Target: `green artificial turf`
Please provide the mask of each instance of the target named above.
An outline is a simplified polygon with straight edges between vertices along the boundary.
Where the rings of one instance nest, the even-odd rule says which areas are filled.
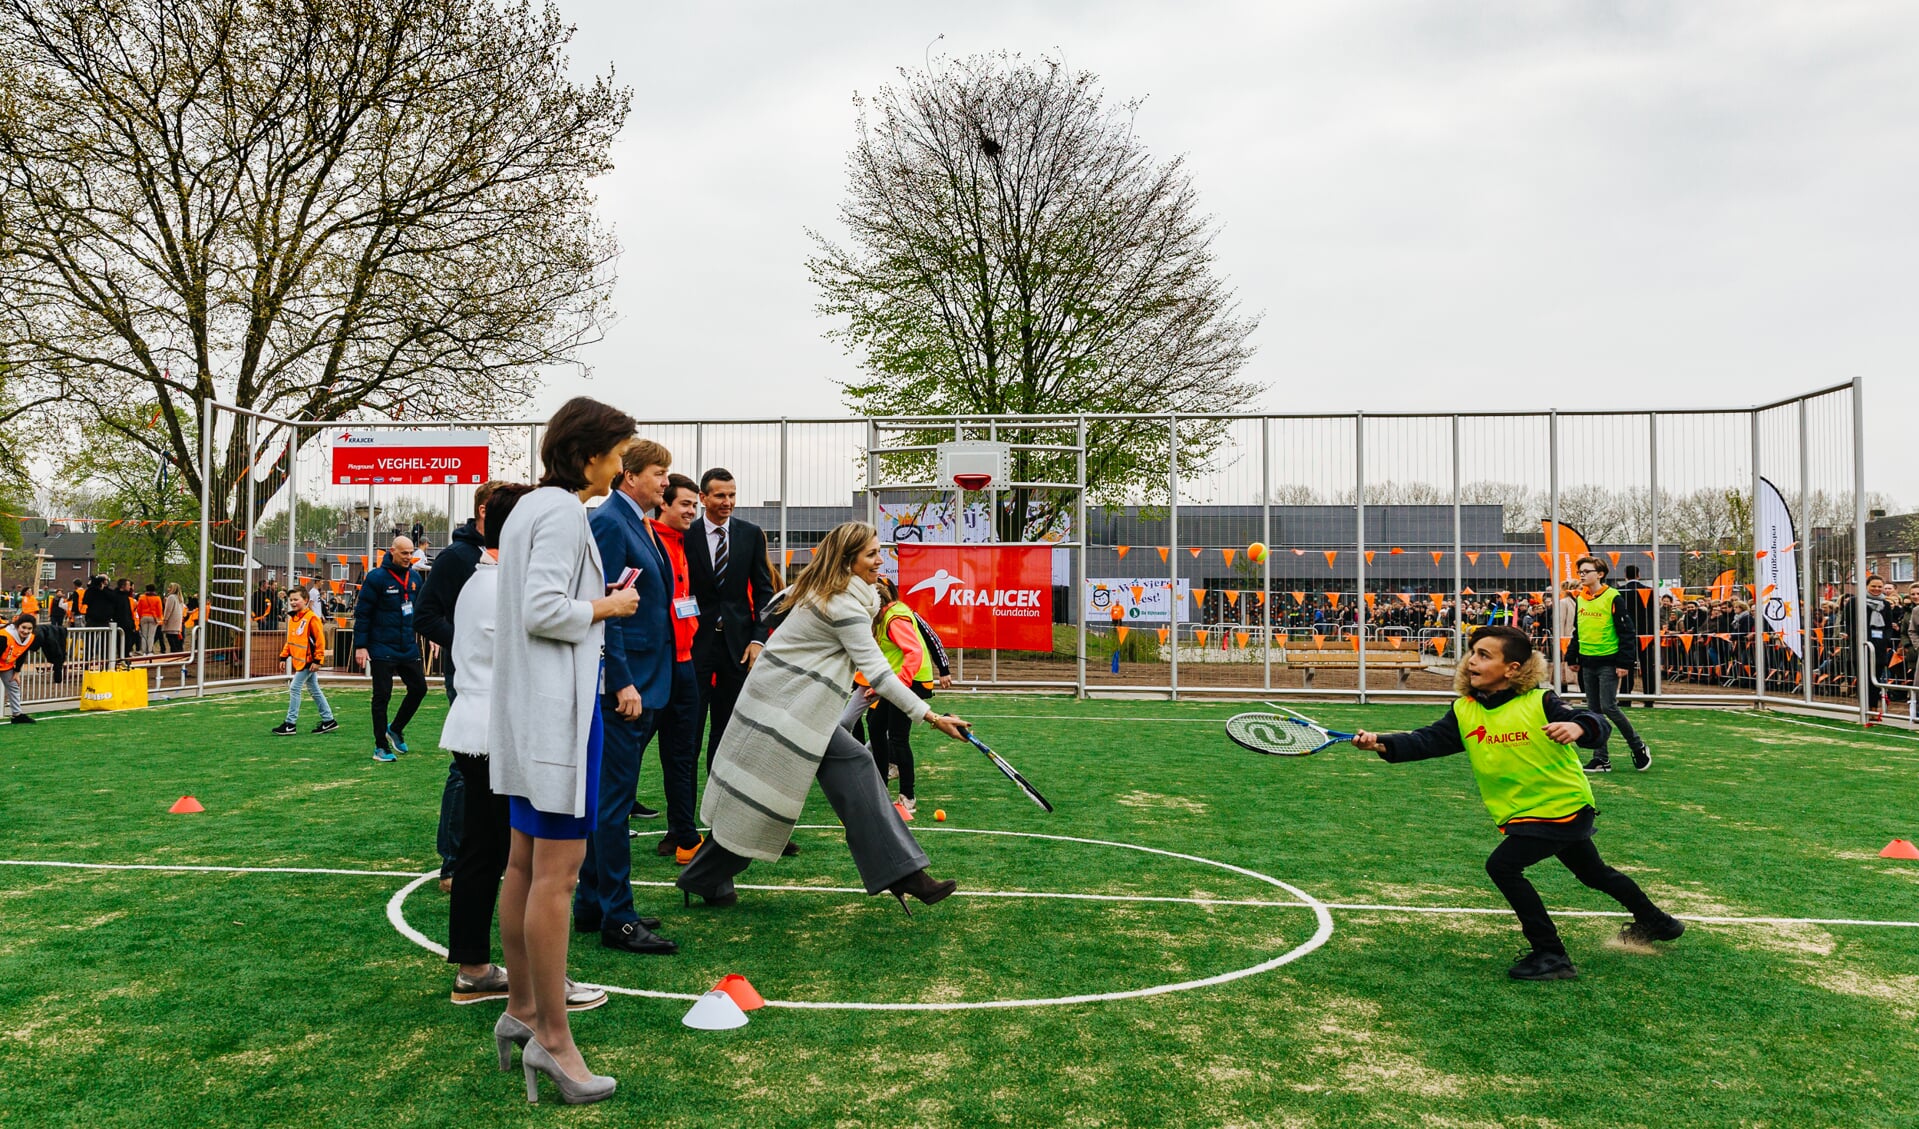
[[[1919,929],[1868,925],[1694,924],[1680,942],[1647,954],[1609,944],[1620,918],[1561,916],[1579,981],[1512,983],[1504,968],[1523,946],[1510,916],[1336,908],[1325,945],[1280,968],[1215,986],[1117,1001],[970,1011],[762,1010],[741,1030],[707,1034],[681,1027],[684,1001],[620,996],[574,1022],[590,1063],[621,1082],[612,1102],[574,1110],[524,1104],[519,1075],[496,1073],[489,1033],[499,1005],[450,1006],[451,968],[389,925],[386,903],[409,879],[394,876],[102,870],[2,865],[0,877],[0,1126],[500,1125],[781,1126],[1911,1126],[1919,1123]],[[622,955],[576,940],[574,977],[650,991],[697,994],[737,971],[771,1000],[896,1002],[982,1001],[1121,992],[1219,975],[1271,960],[1311,940],[1317,919],[1284,891],[1240,872],[1120,847],[964,832],[1015,831],[1112,841],[1209,859],[1273,876],[1336,905],[1501,908],[1481,866],[1496,840],[1461,758],[1394,767],[1343,746],[1300,760],[1243,753],[1222,736],[1227,703],[942,697],[1045,792],[1059,810],[1044,815],[969,747],[919,735],[919,831],[936,873],[965,890],[1109,894],[1196,901],[1108,901],[960,896],[906,917],[891,900],[850,893],[745,891],[735,909],[683,908],[670,888],[639,886],[636,899],[684,948],[675,958]],[[423,872],[437,865],[433,835],[446,758],[432,749],[444,706],[437,694],[409,733],[414,752],[387,766],[369,760],[364,693],[338,691],[340,733],[270,738],[283,699],[256,693],[0,729],[0,858],[18,860]],[[1889,838],[1919,838],[1919,743],[1897,734],[1721,711],[1635,711],[1657,757],[1653,771],[1598,778],[1601,852],[1670,909],[1687,914],[1919,921],[1919,864],[1876,857]],[[830,811],[815,791],[796,858],[750,868],[744,883],[837,888],[859,884]],[[1432,706],[1309,706],[1329,726],[1386,730],[1425,723],[1442,710]],[[1616,910],[1549,861],[1532,873],[1555,910]],[[429,881],[403,902],[411,926],[444,942],[445,899]],[[636,879],[669,883],[676,868],[636,841]],[[657,763],[649,751],[641,797],[659,804]],[[187,792],[205,813],[166,813]]]

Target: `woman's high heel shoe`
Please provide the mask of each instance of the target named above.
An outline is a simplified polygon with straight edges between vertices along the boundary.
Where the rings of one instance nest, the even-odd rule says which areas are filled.
[[[525,1047],[534,1036],[534,1030],[508,1013],[503,1012],[494,1029],[494,1038],[498,1053],[499,1071],[504,1072],[511,1070],[511,1051],[514,1046]]]
[[[910,894],[924,904],[931,905],[954,893],[957,888],[957,882],[951,879],[940,881],[933,880],[925,870],[921,869],[910,874],[887,887],[887,892],[893,894],[899,902],[903,911],[910,917],[911,911],[906,902],[906,896]]]
[[[538,1076],[543,1073],[557,1085],[562,1104],[589,1104],[611,1097],[617,1087],[614,1077],[590,1074],[585,1081],[575,1081],[564,1072],[553,1058],[537,1041],[529,1039],[523,1048],[522,1057],[528,1103],[538,1104]]]
[[[737,891],[731,891],[722,895],[700,895],[705,905],[717,907],[728,907],[736,904],[738,900]],[[683,890],[683,908],[690,907],[693,894],[689,891]]]

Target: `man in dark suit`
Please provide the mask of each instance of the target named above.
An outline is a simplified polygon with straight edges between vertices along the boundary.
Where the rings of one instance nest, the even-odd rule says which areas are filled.
[[[636,440],[625,449],[622,474],[608,498],[591,514],[590,525],[609,585],[618,582],[629,567],[641,571],[633,586],[640,595],[639,611],[630,618],[605,621],[602,714],[604,736],[597,794],[597,815],[580,872],[573,908],[576,932],[599,932],[603,947],[635,953],[676,953],[678,944],[655,935],[639,918],[633,901],[628,823],[643,751],[670,696],[675,644],[672,622],[672,577],[644,512],[660,504],[667,481],[670,453],[651,440]]]
[[[703,473],[700,485],[703,516],[687,533],[685,541],[692,591],[700,606],[699,627],[693,646],[693,662],[702,697],[702,714],[706,719],[708,773],[746,676],[769,638],[762,617],[774,593],[765,536],[760,527],[732,516],[738,489],[731,473],[720,467]]]
[[[1633,693],[1635,672],[1640,675],[1640,692],[1651,694],[1653,690],[1652,650],[1644,642],[1653,635],[1653,611],[1650,585],[1640,579],[1640,571],[1637,565],[1626,565],[1624,571],[1626,579],[1616,586],[1622,600],[1627,600],[1640,639],[1635,641],[1638,657],[1628,672],[1620,678],[1619,695]],[[1621,700],[1621,708],[1631,707],[1632,703]]]

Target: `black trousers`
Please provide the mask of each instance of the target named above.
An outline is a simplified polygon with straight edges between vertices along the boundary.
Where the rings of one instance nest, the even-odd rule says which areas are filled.
[[[916,798],[914,757],[910,742],[914,721],[884,697],[870,713],[871,720],[869,745],[882,781],[886,781],[889,764],[898,765],[899,795],[903,798]],[[930,700],[932,693],[917,684],[912,684],[913,691],[923,700]]]
[[[1555,855],[1582,884],[1607,894],[1633,914],[1636,920],[1649,925],[1663,923],[1667,916],[1653,904],[1641,888],[1629,877],[1605,864],[1590,839],[1566,840],[1508,834],[1487,860],[1486,872],[1517,914],[1523,934],[1533,950],[1564,955],[1566,950],[1541,898],[1523,870]]]
[[[510,834],[507,797],[491,792],[489,780],[489,763],[486,757],[454,754],[454,768],[462,780],[464,798],[459,849],[453,866],[448,929],[448,963],[477,965],[491,962],[492,922],[510,847]]]
[[[710,776],[714,757],[747,676],[747,671],[744,665],[733,660],[721,638],[702,639],[695,645],[693,658],[695,678],[700,696],[700,710],[706,726],[706,767]]]
[[[372,721],[376,746],[381,749],[389,748],[387,733],[391,731],[403,735],[406,726],[426,697],[428,690],[422,664],[417,660],[394,662],[370,659],[372,685]],[[389,721],[388,708],[392,694],[392,682],[396,674],[406,686],[406,692],[398,712]]]

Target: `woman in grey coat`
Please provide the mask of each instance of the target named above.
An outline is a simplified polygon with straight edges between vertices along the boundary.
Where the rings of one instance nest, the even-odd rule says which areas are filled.
[[[591,1073],[572,1038],[567,1015],[565,970],[569,937],[569,906],[595,809],[586,799],[597,792],[600,726],[598,683],[604,619],[635,614],[639,595],[630,589],[609,592],[583,504],[607,494],[636,426],[631,416],[582,396],[563,405],[546,426],[540,453],[545,471],[538,489],[522,497],[500,529],[493,659],[493,690],[488,710],[489,782],[494,792],[508,797],[511,842],[499,909],[500,934],[507,967],[509,1003],[494,1032],[501,1070],[508,1070],[512,1045],[521,1045],[528,1101],[537,1101],[537,1074],[544,1073],[558,1085],[563,1104],[593,1102],[612,1096],[616,1080]]]
[[[883,556],[874,528],[851,521],[834,528],[814,551],[811,562],[781,595],[779,607],[786,616],[750,672],[716,754],[700,812],[712,830],[677,882],[688,898],[697,893],[710,905],[730,905],[738,901],[733,879],[756,858],[771,861],[780,858],[815,778],[845,828],[847,842],[868,894],[893,893],[905,910],[907,894],[929,905],[954,892],[955,881],[935,881],[924,871],[929,860],[891,805],[870,753],[838,722],[853,690],[853,671],[863,673],[872,689],[909,717],[930,724],[952,738],[963,737],[968,724],[954,716],[936,714],[894,675],[873,634],[873,617],[880,605],[874,588]]]

